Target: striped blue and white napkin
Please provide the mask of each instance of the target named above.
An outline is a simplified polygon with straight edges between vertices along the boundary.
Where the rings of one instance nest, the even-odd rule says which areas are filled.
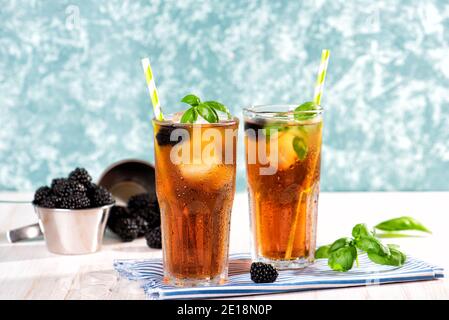
[[[174,287],[163,283],[163,267],[161,259],[141,260],[118,260],[114,261],[114,267],[121,276],[131,280],[140,281],[148,299],[193,299],[251,295],[290,292],[329,288],[335,288],[401,282],[438,279],[444,277],[444,270],[440,268],[410,257],[402,267],[381,266],[373,263],[364,255],[359,256],[360,267],[355,267],[347,273],[334,272],[327,265],[327,260],[319,259],[312,265],[304,269],[290,270],[281,270],[275,283],[267,284],[256,284],[251,281],[249,271],[251,262],[249,254],[230,254],[229,279],[227,284],[219,286],[199,287]]]

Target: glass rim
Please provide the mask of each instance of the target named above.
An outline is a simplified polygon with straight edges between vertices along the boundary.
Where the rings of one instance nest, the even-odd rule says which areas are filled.
[[[296,104],[265,104],[263,105],[254,105],[247,107],[243,108],[243,115],[248,116],[266,118],[274,118],[285,119],[291,116],[298,115],[311,114],[320,115],[325,111],[320,104],[316,110],[295,111],[294,109],[299,106]],[[269,109],[284,108],[287,110],[285,111],[280,111],[271,110]],[[259,110],[266,108],[268,109],[266,111]]]
[[[186,127],[218,127],[231,126],[236,124],[238,125],[240,121],[238,117],[234,116],[230,119],[222,120],[222,121],[214,123],[186,123],[174,122],[170,120],[159,120],[154,117],[152,119],[153,123],[156,123],[161,126],[165,126]]]

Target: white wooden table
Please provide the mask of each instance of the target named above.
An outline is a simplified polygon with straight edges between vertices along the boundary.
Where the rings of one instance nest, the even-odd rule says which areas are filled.
[[[5,235],[6,230],[37,222],[31,205],[7,204],[0,203],[0,299],[144,299],[144,294],[136,284],[118,278],[112,267],[113,260],[120,258],[148,258],[161,256],[161,250],[148,249],[143,238],[130,243],[122,243],[112,235],[107,234],[102,251],[91,255],[75,256],[61,256],[52,254],[47,251],[43,240],[8,244]],[[318,236],[318,243],[327,243],[341,236],[349,235],[354,224],[362,222],[372,225],[387,219],[403,215],[410,215],[421,221],[434,232],[431,236],[395,239],[389,241],[399,244],[404,251],[416,257],[443,267],[449,271],[449,192],[428,192],[426,193],[324,193],[320,194]],[[241,299],[449,299],[449,281],[446,274],[446,279],[431,281],[315,291],[247,297]],[[232,221],[230,251],[235,252],[249,251],[249,223],[246,193],[241,193],[236,195]],[[32,194],[14,193],[0,193],[0,200],[24,200],[32,198]]]

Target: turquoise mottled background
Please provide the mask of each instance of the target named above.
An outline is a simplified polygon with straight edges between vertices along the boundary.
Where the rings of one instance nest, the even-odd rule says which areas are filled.
[[[194,92],[205,98],[219,100],[230,106],[235,114],[241,115],[241,107],[254,103],[299,103],[311,97],[321,49],[331,48],[331,58],[323,103],[326,109],[322,187],[326,190],[449,190],[449,4],[443,0],[423,1],[162,1],[74,1],[0,1],[0,190],[30,190],[54,177],[66,174],[75,166],[85,166],[97,177],[109,163],[132,156],[152,161],[151,110],[139,59],[148,55],[151,59],[164,109],[171,112],[181,110],[179,100],[185,93]],[[240,155],[239,188],[244,189],[244,166]]]

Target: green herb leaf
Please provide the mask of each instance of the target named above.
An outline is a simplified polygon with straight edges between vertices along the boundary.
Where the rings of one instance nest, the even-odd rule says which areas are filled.
[[[228,108],[222,104],[218,102],[214,101],[205,101],[207,102],[202,102],[215,110],[222,112],[227,114],[228,119],[231,119],[231,114]]]
[[[279,123],[275,122],[270,122],[272,123],[266,123],[263,128],[264,131],[264,135],[268,138],[272,137],[271,136],[271,134],[278,133],[288,130],[288,127]]]
[[[393,244],[387,244],[387,245],[390,249],[394,248],[392,249],[399,249],[399,245]]]
[[[217,120],[216,122],[219,122],[219,117],[216,110],[214,108],[210,107],[210,111],[211,109],[212,111],[215,115]]]
[[[181,123],[193,123],[197,120],[198,114],[195,108],[196,107],[192,107],[190,108],[184,112],[180,120]]]
[[[315,253],[315,257],[316,259],[327,258],[329,257],[329,253],[330,245],[325,245],[318,248]]]
[[[366,252],[369,258],[375,263],[384,265],[399,266],[403,265],[406,261],[406,257],[404,253],[400,251],[398,246],[393,244],[384,245],[375,235],[374,230],[372,231],[364,224],[358,224],[353,227],[352,234],[354,238],[342,237],[330,245],[323,246],[318,249],[315,254],[315,258],[328,258],[328,264],[333,270],[346,272],[353,267],[354,261],[358,264],[358,250]]]
[[[394,231],[415,230],[430,233],[432,232],[419,222],[413,218],[411,217],[403,216],[405,217],[401,217],[392,219],[382,222],[375,226],[375,228],[384,231]]]
[[[218,116],[214,110],[214,109],[207,105],[203,103],[200,103],[196,108],[197,111],[200,116],[210,123],[214,123],[218,122],[219,119]]]
[[[191,94],[188,95],[187,95],[180,101],[188,104],[192,106],[196,106],[200,104],[201,103],[200,98],[195,95]]]
[[[329,249],[330,254],[331,253],[341,248],[352,245],[353,244],[353,240],[352,239],[347,237],[344,237],[337,240],[333,243],[331,245]]]
[[[296,136],[295,136],[292,142],[293,148],[298,157],[301,161],[305,159],[307,155],[308,151],[308,147],[304,139],[300,137]]]
[[[354,226],[352,231],[352,235],[355,239],[359,239],[363,236],[373,236],[373,234],[368,228],[366,224],[358,224]]]
[[[330,253],[328,261],[328,265],[334,270],[337,271],[345,272],[351,269],[357,257],[357,251],[355,247],[350,245],[339,248],[338,250],[337,250]]]
[[[392,238],[422,238],[426,236],[424,235],[416,235],[408,234],[393,232],[384,232],[382,233],[376,233],[376,237],[381,239]]]
[[[294,111],[294,118],[299,121],[304,120],[310,119],[316,116],[316,112],[306,112],[309,111],[313,111],[318,109],[318,106],[313,102],[309,101],[302,104],[297,107]]]
[[[367,235],[369,236],[362,236],[358,239],[355,240],[355,244],[357,248],[368,253],[371,253],[376,254],[382,256],[387,256],[391,253],[390,252],[389,248],[383,244],[382,244],[380,240],[373,236]]]
[[[390,255],[386,256],[379,255],[375,253],[368,253],[368,256],[370,260],[378,264],[384,265],[399,266],[403,265],[405,263],[406,259],[406,255],[403,253],[397,248],[391,245],[388,245],[390,250]]]

